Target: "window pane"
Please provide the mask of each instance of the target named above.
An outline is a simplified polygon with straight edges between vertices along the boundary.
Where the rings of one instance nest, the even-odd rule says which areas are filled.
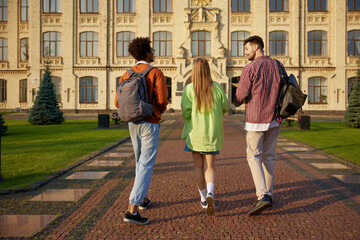
[[[238,45],[238,50],[239,56],[244,56],[244,47],[243,42],[239,42]]]
[[[172,12],[172,0],[167,0],[167,12]]]
[[[123,0],[118,0],[117,3],[117,12],[123,12],[124,11],[123,6]]]
[[[166,32],[160,32],[160,40],[166,40]]]
[[[192,41],[192,52],[193,56],[198,56],[198,42],[196,41]]]
[[[355,5],[355,10],[360,10],[360,1],[358,0],[356,0]]]
[[[238,10],[241,12],[245,11],[244,10],[244,5],[243,0],[238,0],[238,5],[239,3],[238,8]]]
[[[160,50],[159,52],[160,48],[159,45],[159,41],[154,41],[154,44],[155,56],[160,56]]]
[[[129,12],[129,8],[130,8],[129,4],[129,0],[125,0],[124,8],[124,12]]]
[[[277,0],[277,4],[276,9],[277,11],[281,11],[282,9],[281,10],[282,4],[282,0]]]
[[[153,0],[153,11],[155,12],[159,12],[159,1],[161,0]]]
[[[360,41],[356,41],[355,44],[355,48],[354,51],[355,49],[354,55],[356,56],[360,56]]]
[[[136,0],[130,0],[130,12],[135,12]]]
[[[284,3],[284,7],[283,11],[288,11],[288,0],[282,0],[284,1],[283,5]]]
[[[56,5],[57,12],[61,12],[61,0],[56,0],[56,1],[57,7]]]
[[[91,34],[93,41],[98,41],[98,33],[91,33]]]
[[[98,42],[94,42],[93,45],[93,55],[91,56],[96,56],[97,58],[98,54]]]
[[[3,49],[3,51],[4,61],[8,61],[8,48],[7,47]]]
[[[237,0],[231,0],[231,8],[232,12],[237,12]]]
[[[327,0],[322,0],[322,9],[320,10],[325,11],[327,10]]]
[[[49,0],[44,0],[44,12],[49,12]]]
[[[245,10],[246,12],[250,12],[250,0],[244,0],[245,2]]]
[[[124,49],[123,50],[124,54],[123,52],[124,55],[122,56],[129,56],[128,48],[129,44],[129,42],[124,42]]]
[[[270,0],[270,12],[274,12],[276,10],[275,7],[275,0]]]
[[[320,55],[321,51],[320,46],[320,42],[317,41],[313,43],[316,45],[314,46],[315,50],[314,48],[315,52],[315,55],[318,56]]]
[[[97,13],[99,12],[99,1],[98,0],[94,0],[94,12]]]
[[[205,40],[205,32],[204,31],[200,31],[199,34],[199,40]]]
[[[314,42],[310,41],[308,43],[308,56],[313,56],[314,54],[314,50],[313,43]]]
[[[172,40],[172,33],[171,32],[167,32],[167,40]]]
[[[284,55],[288,56],[289,55],[288,51],[289,47],[289,45],[288,41],[285,41],[284,44]]]
[[[327,56],[327,45],[326,41],[322,41],[321,55],[323,56]]]
[[[171,41],[167,41],[167,48],[166,46],[167,50],[166,56],[172,56],[172,42]]]
[[[199,44],[199,56],[204,56],[205,54],[205,45],[203,41],[200,41]]]
[[[210,56],[211,54],[211,42],[210,41],[206,41],[205,45],[206,43],[205,50],[206,50],[205,54],[206,56]]]
[[[161,12],[165,12],[165,0],[160,0],[160,10]]]
[[[314,0],[308,0],[308,11],[314,11]]]
[[[93,101],[97,101],[98,99],[98,88],[99,87],[95,86],[93,88]]]
[[[57,42],[56,55],[57,56],[61,56],[61,42]]]
[[[232,41],[231,44],[231,50],[232,56],[237,56],[238,51],[237,48],[237,42],[236,41]]]

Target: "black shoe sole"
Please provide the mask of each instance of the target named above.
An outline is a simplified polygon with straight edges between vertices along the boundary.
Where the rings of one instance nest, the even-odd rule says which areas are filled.
[[[253,216],[253,215],[257,215],[259,214],[266,209],[272,206],[273,205],[269,202],[267,203],[263,204],[265,205],[258,206],[256,209],[255,207],[251,209],[248,213],[248,215]]]
[[[139,210],[145,210],[151,205],[151,201],[146,207],[139,206],[139,208],[138,206]]]
[[[213,216],[215,211],[213,198],[211,197],[207,197],[206,199],[207,203],[206,214],[209,216]]]
[[[140,222],[132,219],[124,218],[123,219],[124,221],[128,223],[131,223],[139,225],[145,225],[149,223],[149,218],[148,220],[144,222]]]

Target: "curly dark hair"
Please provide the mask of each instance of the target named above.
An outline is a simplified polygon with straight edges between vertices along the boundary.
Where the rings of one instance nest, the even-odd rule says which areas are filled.
[[[147,59],[146,58],[146,55],[147,53],[152,51],[151,48],[150,44],[151,42],[149,38],[147,37],[136,37],[138,38],[134,38],[130,43],[128,49],[129,53],[138,61]]]

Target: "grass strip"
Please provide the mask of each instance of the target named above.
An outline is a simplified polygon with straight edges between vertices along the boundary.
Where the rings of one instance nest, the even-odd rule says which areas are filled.
[[[106,129],[97,129],[97,119],[86,119],[84,120],[67,120],[63,124],[57,125],[35,126],[31,125],[27,121],[11,120],[5,121],[8,126],[8,130],[1,140],[2,145],[1,154],[1,174],[4,180],[0,184],[0,189],[5,189],[26,186],[51,174],[58,171],[68,165],[76,162],[88,155],[92,154],[130,135],[127,129],[114,128]]]
[[[355,128],[351,128],[340,122],[320,122],[312,121],[310,127],[311,125],[311,130],[298,130],[297,123],[293,122],[292,127],[287,127],[285,122],[281,128],[281,134],[292,139],[306,144],[323,151],[360,165],[360,129]]]

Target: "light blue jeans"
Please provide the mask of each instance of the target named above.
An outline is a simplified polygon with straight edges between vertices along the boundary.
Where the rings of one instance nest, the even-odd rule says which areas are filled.
[[[129,203],[134,205],[139,206],[144,198],[146,197],[150,184],[152,178],[154,165],[157,153],[158,146],[159,142],[159,124],[150,123],[143,121],[135,123],[128,122],[129,127],[130,135],[133,146],[135,157],[136,162],[135,173],[135,178],[134,185],[129,198]]]

